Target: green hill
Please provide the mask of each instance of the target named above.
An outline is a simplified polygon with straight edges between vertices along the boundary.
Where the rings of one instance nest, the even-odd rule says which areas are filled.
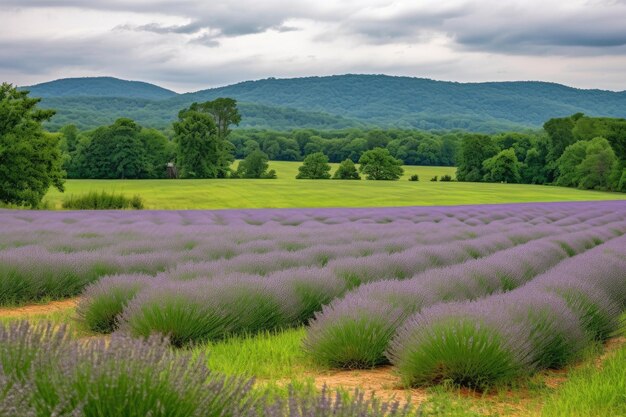
[[[242,127],[289,129],[297,127],[323,128],[342,128],[360,126],[415,128],[427,130],[454,129],[488,132],[536,128],[549,118],[566,116],[579,112],[592,116],[622,117],[626,116],[626,92],[576,89],[553,83],[529,82],[455,83],[418,78],[377,75],[341,75],[337,76],[248,81],[228,86],[184,94],[178,94],[147,84],[147,91],[161,91],[166,97],[154,98],[139,95],[142,87],[125,89],[110,78],[60,80],[31,87],[32,95],[44,97],[43,105],[57,109],[58,113],[49,126],[54,129],[65,123],[74,123],[84,128],[94,127],[124,116],[132,118],[147,126],[162,128],[170,124],[180,109],[195,101],[205,101],[220,97],[233,97],[239,101],[243,117]],[[106,81],[118,85],[105,94],[100,87]],[[63,89],[67,82],[75,87]]]
[[[30,86],[23,88],[30,91],[32,96],[47,98],[54,97],[106,97],[137,98],[159,100],[177,96],[176,92],[145,82],[123,80],[111,77],[86,77],[84,78],[70,78],[62,79]]]

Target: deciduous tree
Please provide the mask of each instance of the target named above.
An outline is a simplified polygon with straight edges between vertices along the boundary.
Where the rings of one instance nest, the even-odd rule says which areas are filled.
[[[35,207],[39,205],[51,185],[60,191],[64,190],[64,179],[65,173],[62,168],[63,160],[59,144],[60,140],[59,135],[52,135],[43,130],[42,123],[48,120],[54,115],[54,111],[38,109],[37,105],[41,99],[30,98],[27,91],[18,91],[12,84],[4,83],[0,85],[0,201],[7,204],[24,205]]]

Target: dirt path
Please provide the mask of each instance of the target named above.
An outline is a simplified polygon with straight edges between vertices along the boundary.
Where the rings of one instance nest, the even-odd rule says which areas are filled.
[[[391,366],[377,368],[368,370],[356,370],[336,371],[321,375],[316,375],[314,379],[316,387],[321,388],[324,386],[331,388],[342,388],[351,391],[358,388],[368,395],[374,394],[379,398],[386,400],[397,400],[404,403],[409,396],[412,403],[418,404],[426,399],[427,395],[425,390],[417,389],[407,389],[403,388],[399,377]]]
[[[54,301],[44,304],[35,304],[11,308],[0,308],[0,318],[6,318],[25,317],[50,314],[56,312],[72,308],[78,304],[79,298],[74,298],[58,301]]]

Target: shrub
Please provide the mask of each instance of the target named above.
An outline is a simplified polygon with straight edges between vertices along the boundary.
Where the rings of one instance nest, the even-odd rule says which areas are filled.
[[[105,191],[99,192],[101,193],[91,191],[91,192],[76,197],[72,195],[63,202],[62,206],[64,209],[87,210],[99,210],[122,209],[133,209],[140,210],[144,208],[143,199],[138,195],[134,195],[131,199],[121,194],[109,193]]]
[[[331,177],[330,173],[331,167],[328,162],[329,160],[325,154],[321,152],[317,152],[307,155],[299,168],[299,172],[296,177],[296,179],[330,179]]]
[[[227,378],[209,371],[202,357],[194,358],[192,352],[172,352],[161,338],[150,338],[144,342],[115,334],[110,341],[99,340],[86,342],[70,340],[64,327],[50,333],[49,327],[35,327],[23,324],[0,328],[0,339],[14,346],[29,346],[34,339],[40,341],[39,350],[33,355],[28,355],[29,363],[20,363],[19,367],[26,369],[21,378],[6,372],[6,366],[16,366],[0,356],[0,374],[10,381],[9,392],[4,402],[9,401],[21,408],[13,411],[14,415],[71,415],[109,417],[124,416],[128,417],[161,416],[219,416],[245,413],[249,399],[248,394],[251,388],[251,382],[236,378]]]
[[[221,339],[231,334],[253,333],[262,330],[276,329],[291,323],[289,317],[291,300],[285,299],[271,290],[262,279],[238,279],[234,277],[223,281],[197,281],[168,283],[164,282],[147,289],[130,302],[121,317],[121,327],[135,336],[147,337],[153,334],[166,335],[174,346],[181,346],[204,341]]]
[[[601,290],[585,282],[572,281],[548,285],[548,291],[553,292],[563,298],[569,307],[578,317],[582,326],[590,339],[600,341],[605,341],[616,333],[620,327],[620,321],[621,307],[616,303],[611,301],[610,297]]]
[[[529,356],[528,333],[523,327],[515,325],[501,314],[493,315],[492,306],[462,303],[436,305],[409,318],[391,342],[388,355],[400,373],[403,383],[408,386],[422,386],[448,381],[458,385],[478,389],[485,389],[496,384],[507,383],[526,372],[530,364]]]
[[[370,368],[388,362],[382,354],[400,322],[402,322],[403,316],[401,311],[390,307],[382,303],[365,299],[352,298],[349,302],[339,303],[336,308],[333,304],[324,308],[311,324],[304,343],[305,350],[311,354],[316,361],[326,366],[349,369],[360,368]]]
[[[415,182],[419,181],[419,176],[416,174],[414,174],[409,177],[409,181]]]
[[[434,176],[429,180],[432,182],[437,182],[438,180],[438,176]]]
[[[440,179],[441,182],[451,182],[452,180],[452,176],[448,174],[444,174],[446,175],[442,175]]]
[[[112,333],[117,327],[117,321],[119,316],[129,301],[142,289],[146,287],[153,278],[145,275],[116,275],[104,277],[96,283],[92,284],[86,288],[82,295],[81,300],[77,308],[77,314],[91,331],[101,333]]]
[[[361,178],[358,172],[354,163],[351,159],[347,159],[342,161],[334,174],[332,178],[334,179],[353,180],[360,180]]]
[[[579,319],[560,297],[535,288],[524,289],[524,290],[507,294],[502,296],[504,304],[509,306],[508,311],[514,323],[520,324],[529,329],[529,340],[531,344],[531,352],[533,365],[540,369],[550,368],[557,369],[561,368],[576,358],[588,340],[581,328]]]

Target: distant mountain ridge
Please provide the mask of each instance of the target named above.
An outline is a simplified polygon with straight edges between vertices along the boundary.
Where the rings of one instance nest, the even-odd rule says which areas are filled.
[[[81,78],[66,78],[25,87],[22,88],[29,90],[32,96],[36,96],[44,98],[61,97],[108,97],[131,98],[139,98],[159,100],[173,97],[179,94],[175,92],[146,82],[122,80],[114,77],[83,77]]]
[[[351,127],[416,128],[428,130],[458,129],[487,132],[538,128],[548,119],[580,112],[593,116],[626,117],[626,92],[578,89],[554,83],[527,81],[511,82],[461,83],[408,77],[348,74],[334,76],[281,79],[271,78],[255,81],[247,81],[227,86],[181,94],[147,83],[125,81],[107,77],[58,80],[29,87],[32,96],[44,97],[43,105],[57,109],[58,113],[50,124],[51,129],[72,122],[83,128],[91,128],[123,116],[133,118],[143,125],[164,128],[174,120],[178,111],[195,101],[205,101],[220,97],[232,97],[239,101],[243,117],[242,126],[275,129],[312,128],[322,129]]]

